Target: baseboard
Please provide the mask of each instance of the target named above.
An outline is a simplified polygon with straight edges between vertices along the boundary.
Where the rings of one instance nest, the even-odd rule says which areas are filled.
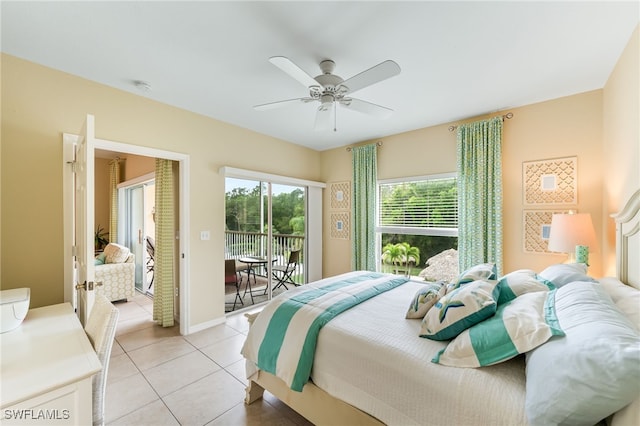
[[[196,325],[188,326],[186,335],[192,334],[209,328],[223,324],[226,322],[226,316],[222,316],[213,320],[202,323]]]

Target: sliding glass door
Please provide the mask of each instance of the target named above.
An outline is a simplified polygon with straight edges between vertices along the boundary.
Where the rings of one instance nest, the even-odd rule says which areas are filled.
[[[304,284],[306,280],[306,270],[304,261],[306,242],[307,191],[306,186],[278,184],[267,181],[227,177],[225,192],[225,258],[234,259],[243,279],[241,293],[246,307],[248,303],[258,303],[266,300],[295,284]],[[279,280],[273,277],[286,277],[278,287]],[[296,262],[289,262],[290,258],[298,256]],[[270,269],[276,271],[269,274]]]
[[[144,182],[138,182],[130,184],[125,183],[120,186],[120,198],[123,202],[120,209],[124,214],[124,220],[118,234],[123,244],[128,247],[135,256],[135,287],[139,291],[153,296],[153,260],[152,255],[154,251],[155,233],[154,211],[155,201],[155,181],[151,179]]]

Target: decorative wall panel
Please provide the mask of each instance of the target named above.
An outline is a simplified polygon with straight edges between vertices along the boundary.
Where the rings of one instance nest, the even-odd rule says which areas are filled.
[[[337,239],[348,239],[350,234],[350,212],[331,212],[331,237]]]
[[[351,196],[350,191],[350,184],[349,180],[344,182],[338,182],[330,184],[331,200],[330,208],[338,210],[348,210],[350,207],[350,200]]]
[[[523,229],[524,233],[523,238],[524,247],[523,245],[524,252],[531,253],[554,253],[548,250],[548,240],[550,231],[552,216],[555,213],[568,213],[570,210],[523,210]]]
[[[523,174],[524,204],[529,206],[536,205],[565,204],[577,204],[577,157],[568,157],[555,159],[537,161],[523,162]]]

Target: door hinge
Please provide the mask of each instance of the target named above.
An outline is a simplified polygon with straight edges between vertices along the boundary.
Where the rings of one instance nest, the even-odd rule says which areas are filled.
[[[74,161],[68,161],[67,164],[69,164],[71,167],[72,172],[75,173],[77,172],[77,163],[74,159]]]
[[[179,288],[177,287],[175,287],[175,297],[178,297],[179,295]]]
[[[71,255],[75,257],[77,256],[77,246],[75,245],[74,244],[71,248]]]

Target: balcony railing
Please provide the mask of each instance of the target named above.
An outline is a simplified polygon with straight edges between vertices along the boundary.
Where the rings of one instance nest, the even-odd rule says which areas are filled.
[[[244,256],[267,256],[268,237],[266,233],[233,231],[225,231],[225,258],[229,259],[232,258],[237,259]],[[273,234],[272,247],[272,254],[275,259],[274,265],[281,265],[283,266],[287,264],[290,251],[297,249],[303,249],[305,237],[296,235]],[[302,284],[305,282],[304,271],[304,249],[300,254],[300,259],[295,272],[292,276],[295,282]]]

